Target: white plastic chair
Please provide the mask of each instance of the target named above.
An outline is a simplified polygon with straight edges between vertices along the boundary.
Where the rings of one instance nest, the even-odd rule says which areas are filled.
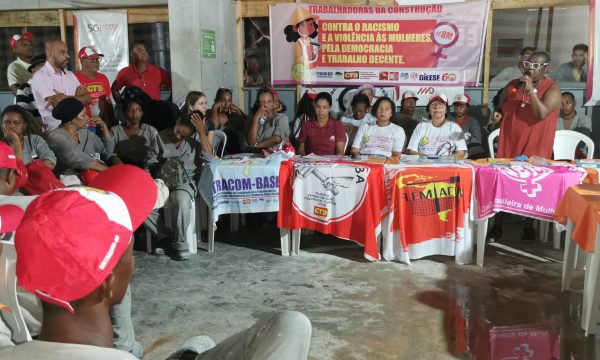
[[[212,145],[214,154],[222,158],[224,153],[225,148],[227,143],[227,136],[223,131],[219,130],[214,130],[214,137]]]
[[[3,311],[3,316],[12,331],[12,339],[17,344],[27,342],[33,340],[28,330],[22,313],[18,303],[17,292],[16,263],[16,253],[14,245],[14,233],[4,233],[0,241],[2,247],[0,255],[0,303],[10,306],[11,311]]]
[[[500,129],[498,128],[488,135],[488,144],[490,155],[491,158],[495,158],[494,140],[498,137],[499,137],[500,131]]]
[[[574,160],[578,144],[583,141],[588,149],[587,158],[592,160],[595,146],[592,139],[585,135],[575,131],[569,130],[558,130],[555,134],[553,150],[554,159],[567,160]],[[545,222],[541,224],[540,235],[540,241],[547,242],[549,230],[548,229],[549,222]],[[560,234],[554,226],[553,235],[553,245],[555,249],[560,249]]]
[[[570,130],[558,130],[555,134],[554,145],[553,147],[554,159],[562,159],[574,160],[577,146],[580,142],[584,142],[588,149],[587,156],[588,159],[592,159],[594,152],[594,141],[587,136],[578,132]]]

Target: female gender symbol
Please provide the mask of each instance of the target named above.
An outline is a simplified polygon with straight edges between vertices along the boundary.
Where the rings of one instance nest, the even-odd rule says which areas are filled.
[[[436,52],[432,54],[435,59],[435,67],[437,67],[440,58],[445,59],[448,57],[442,54],[443,49],[449,47],[453,46],[458,40],[459,36],[459,32],[457,26],[449,22],[441,22],[434,27],[432,34],[432,41],[438,48]]]

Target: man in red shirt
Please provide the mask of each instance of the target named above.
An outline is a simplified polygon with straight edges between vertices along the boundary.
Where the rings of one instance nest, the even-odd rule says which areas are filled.
[[[86,112],[89,117],[101,115],[100,114],[105,106],[111,106],[110,101],[111,96],[110,83],[107,77],[99,71],[100,58],[105,56],[97,52],[95,48],[91,46],[87,46],[80,49],[78,56],[81,62],[81,70],[75,72],[75,75],[82,85],[87,91],[91,98],[91,103],[85,107]]]
[[[153,100],[160,100],[160,94],[161,86],[171,89],[171,77],[165,70],[161,68],[148,63],[148,52],[144,44],[136,41],[132,46],[130,55],[134,63],[122,69],[121,69],[112,85],[112,93],[116,101],[120,101],[121,97],[120,90],[126,86],[134,86],[138,87],[148,94]]]

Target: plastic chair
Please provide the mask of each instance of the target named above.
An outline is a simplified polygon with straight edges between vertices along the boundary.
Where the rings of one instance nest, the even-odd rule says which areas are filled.
[[[17,292],[16,263],[16,253],[14,245],[14,233],[4,233],[0,241],[2,247],[0,255],[0,303],[8,305],[12,310],[4,312],[3,316],[12,332],[12,339],[17,344],[27,342],[33,340],[28,330],[22,313],[18,303]]]
[[[223,131],[219,130],[214,130],[214,137],[212,146],[214,155],[216,155],[222,158],[224,153],[225,148],[227,143],[227,136]]]
[[[583,141],[588,149],[587,159],[593,158],[595,144],[592,139],[585,135],[575,131],[567,130],[557,130],[555,136],[553,150],[554,159],[567,160],[574,160],[578,144]],[[545,222],[541,224],[540,235],[540,240],[546,243],[549,235],[548,225],[551,223]],[[553,245],[555,249],[560,249],[560,233],[554,226],[553,233]]]
[[[491,158],[495,158],[494,143],[494,141],[498,136],[499,138],[500,130],[499,128],[489,134],[488,139],[488,144],[490,155]]]
[[[587,159],[592,159],[593,157],[595,144],[592,139],[585,135],[575,131],[567,130],[558,130],[555,134],[554,145],[553,147],[554,159],[574,160],[577,146],[580,142],[584,142],[588,149]]]

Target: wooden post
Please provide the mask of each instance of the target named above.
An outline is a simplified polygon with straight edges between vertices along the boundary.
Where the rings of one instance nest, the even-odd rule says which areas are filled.
[[[489,93],[490,69],[490,60],[492,44],[491,43],[492,34],[493,12],[494,7],[493,4],[490,4],[487,24],[486,31],[485,49],[484,56],[484,63],[483,86],[482,105],[486,106],[488,105]]]
[[[58,12],[59,21],[60,31],[61,40],[66,43],[67,42],[66,37],[66,23],[65,12],[63,9],[59,9]]]
[[[243,91],[244,85],[244,63],[245,59],[244,54],[244,20],[242,14],[242,7],[241,2],[236,2],[236,16],[237,20],[236,22],[238,58],[238,64],[237,68],[238,74],[238,104],[244,104],[244,95]]]

